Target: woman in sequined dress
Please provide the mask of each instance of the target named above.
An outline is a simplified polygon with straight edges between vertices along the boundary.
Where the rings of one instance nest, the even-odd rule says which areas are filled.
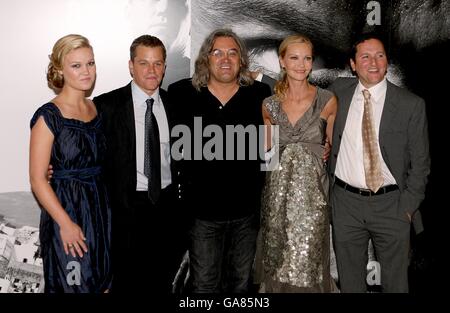
[[[307,80],[312,69],[313,59],[313,45],[309,39],[300,35],[293,35],[284,39],[279,48],[279,60],[282,70],[280,79],[275,86],[275,94],[264,100],[262,108],[265,125],[279,125],[279,144],[272,147],[279,152],[279,167],[268,173],[262,199],[261,226],[256,263],[256,282],[260,284],[260,292],[332,292],[334,283],[330,274],[329,210],[328,203],[328,184],[326,171],[322,157],[325,143],[331,142],[333,124],[338,102],[331,92],[312,85]]]

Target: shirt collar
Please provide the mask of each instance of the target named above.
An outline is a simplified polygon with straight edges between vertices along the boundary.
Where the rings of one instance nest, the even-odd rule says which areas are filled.
[[[133,102],[137,105],[141,105],[146,107],[146,103],[145,103],[147,99],[152,98],[154,99],[154,105],[159,105],[159,88],[156,89],[154,93],[150,96],[146,93],[133,81],[131,83]]]
[[[357,91],[359,96],[363,97],[361,92],[365,89],[369,90],[371,97],[372,98],[376,100],[380,98],[382,95],[386,93],[387,87],[387,81],[385,76],[382,81],[381,81],[375,85],[369,88],[366,88],[366,87],[362,85],[361,81],[358,82]]]

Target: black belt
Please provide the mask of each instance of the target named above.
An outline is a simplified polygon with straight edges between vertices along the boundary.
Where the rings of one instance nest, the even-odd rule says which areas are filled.
[[[350,185],[335,176],[335,184],[350,192],[358,194],[364,196],[371,196],[384,194],[395,190],[399,189],[398,185],[389,185],[382,187],[376,192],[374,192],[368,189],[357,188]]]

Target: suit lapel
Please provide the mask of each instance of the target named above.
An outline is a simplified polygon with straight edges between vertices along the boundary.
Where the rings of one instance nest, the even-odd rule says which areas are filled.
[[[337,122],[338,129],[338,133],[341,137],[344,130],[348,114],[349,109],[355,90],[358,81],[356,80],[354,84],[349,88],[345,88],[338,100],[339,106],[341,106],[340,109],[340,115]]]
[[[167,92],[164,90],[160,88],[159,91],[160,96],[162,103],[163,104],[167,119],[169,127],[169,131],[171,127],[170,111],[168,107]]]
[[[169,141],[170,147],[172,147],[174,138],[170,135],[173,125],[173,119],[171,113],[172,113],[168,104],[169,100],[168,99],[168,95],[166,91],[160,88],[159,91],[161,100],[163,104],[165,111],[168,124],[169,132]],[[172,158],[172,153],[171,156],[170,167],[172,175],[172,181],[174,181],[176,176],[175,163]]]
[[[136,163],[136,138],[135,123],[133,102],[131,88],[131,83],[125,87],[124,98],[119,102],[124,104],[121,107],[121,114],[119,114],[119,117],[123,122],[118,124],[124,125],[116,131],[120,132],[124,132],[123,136],[125,147],[124,147],[128,152],[128,158]]]
[[[380,146],[382,141],[385,136],[388,129],[388,125],[392,125],[393,121],[392,120],[397,110],[397,100],[396,98],[397,96],[394,89],[394,85],[387,80],[387,87],[385,101],[382,114],[380,123],[379,138]]]

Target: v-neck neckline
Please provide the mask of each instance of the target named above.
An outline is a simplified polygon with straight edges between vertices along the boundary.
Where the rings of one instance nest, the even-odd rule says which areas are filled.
[[[283,105],[281,101],[280,104],[280,111],[281,111],[284,118],[291,129],[296,129],[299,123],[309,112],[314,106],[314,104],[316,101],[318,96],[319,90],[318,86],[317,88],[316,86],[316,91],[314,97],[309,106],[301,116],[296,120],[294,124],[291,123],[286,112],[283,108],[282,105]]]
[[[229,98],[227,102],[223,103],[217,98],[209,88],[207,85],[206,87],[205,87],[211,97],[214,98],[217,103],[218,103],[221,108],[223,108],[229,105],[232,101],[238,94],[241,88],[241,86],[238,86],[238,88],[234,94]]]

